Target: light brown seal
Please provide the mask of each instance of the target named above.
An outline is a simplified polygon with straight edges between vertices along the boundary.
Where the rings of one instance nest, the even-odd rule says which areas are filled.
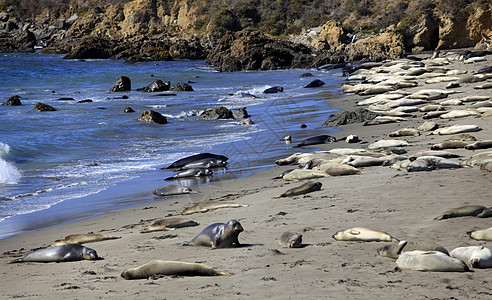
[[[272,198],[274,198],[291,197],[306,194],[314,191],[318,191],[321,190],[322,183],[319,182],[309,181],[301,185],[290,189],[278,196]]]
[[[485,149],[492,148],[492,140],[483,140],[481,141],[477,141],[471,144],[465,146],[465,149],[470,150]]]
[[[229,273],[215,270],[203,264],[174,261],[152,260],[144,265],[126,270],[121,273],[121,277],[122,277],[128,280],[137,279],[146,279],[151,276],[156,275],[169,275],[192,276],[227,276],[232,275]]]
[[[57,240],[51,244],[52,248],[54,246],[56,246],[71,244],[81,244],[100,241],[114,239],[118,239],[122,237],[116,236],[107,236],[100,234],[88,233],[86,234],[72,234],[67,236],[63,239],[59,240]]]
[[[360,227],[356,227],[342,231],[339,231],[332,236],[335,240],[340,241],[360,241],[369,242],[374,241],[378,242],[380,241],[393,242],[399,240],[386,233],[387,232],[376,231]]]
[[[206,200],[198,203],[189,207],[185,208],[182,213],[183,215],[187,215],[195,213],[204,213],[209,211],[212,210],[223,208],[228,208],[247,207],[248,205],[229,202],[211,201]]]
[[[143,227],[140,231],[142,233],[146,233],[156,231],[167,231],[174,230],[177,228],[196,226],[200,224],[190,219],[184,218],[166,218],[168,219],[163,219],[155,221],[152,225],[147,226]]]
[[[231,247],[240,246],[238,239],[238,235],[244,230],[240,223],[235,220],[231,220],[226,223],[214,223],[208,226],[204,229],[194,238],[190,241],[186,241],[181,244],[184,246],[208,246],[214,248],[226,248]]]
[[[477,240],[492,241],[492,227],[489,227],[491,228],[480,230],[475,230],[471,232],[470,233],[470,237],[473,239]]]
[[[99,258],[95,250],[78,244],[67,244],[58,246],[50,247],[31,252],[24,256],[24,257],[13,260],[11,263],[24,262],[65,262],[69,261],[90,260],[95,260]]]
[[[302,246],[302,235],[295,232],[293,232],[287,231],[282,234],[279,240],[279,243],[282,247],[287,248],[298,248]]]

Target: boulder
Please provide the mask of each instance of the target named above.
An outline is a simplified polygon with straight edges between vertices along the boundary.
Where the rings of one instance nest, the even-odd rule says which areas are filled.
[[[126,107],[124,110],[124,113],[133,113],[136,111],[134,109],[130,107]]]
[[[338,45],[344,42],[345,38],[345,34],[340,21],[330,20],[324,24],[317,39],[314,40],[312,44],[316,48],[325,50],[336,47]]]
[[[137,89],[138,91],[151,92],[155,92],[168,91],[170,88],[170,83],[169,81],[165,82],[159,79],[157,79],[147,86],[146,87]]]
[[[130,91],[131,89],[131,79],[125,76],[120,76],[122,77],[118,78],[111,88],[110,91],[111,92],[117,92]]]
[[[204,120],[208,120],[229,119],[233,119],[234,117],[232,111],[223,106],[215,108],[210,108],[201,113],[198,117],[198,119]]]
[[[171,89],[170,87],[171,91],[183,92],[184,91],[194,91],[194,90],[190,84],[186,83],[177,83],[173,85],[172,84]]]
[[[387,59],[397,59],[403,57],[405,50],[404,39],[402,34],[395,32],[388,31],[378,35],[359,40],[352,44],[346,45],[345,50],[347,56],[345,60],[348,61],[362,61],[366,60],[373,61],[381,61]]]
[[[50,105],[39,102],[37,103],[36,103],[34,107],[34,111],[39,112],[52,111],[56,111],[56,109],[51,106]]]
[[[64,56],[64,59],[106,59],[111,58],[113,54],[113,50],[116,46],[113,40],[103,38],[90,36],[80,40],[79,42],[75,44],[66,56]]]
[[[243,119],[248,117],[248,114],[246,108],[241,108],[239,109],[234,109],[233,112],[233,118],[236,119]]]
[[[151,122],[159,124],[167,124],[167,118],[158,112],[150,110],[142,112],[141,118],[140,116],[138,119],[140,121],[147,122]]]
[[[22,104],[20,100],[20,96],[16,95],[11,97],[2,105],[9,106],[18,106],[22,105]]]
[[[368,121],[374,119],[378,114],[370,111],[366,109],[358,109],[354,111],[346,111],[334,116],[332,116],[323,123],[322,126],[326,127],[343,125],[355,123],[360,123]]]
[[[247,118],[248,119],[244,119],[238,122],[239,125],[253,125],[254,123],[251,119]]]

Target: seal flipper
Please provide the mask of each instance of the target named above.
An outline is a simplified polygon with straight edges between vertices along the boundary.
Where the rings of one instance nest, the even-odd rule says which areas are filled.
[[[404,248],[407,244],[408,242],[403,240],[399,242],[398,247],[396,253],[397,256],[399,256]]]

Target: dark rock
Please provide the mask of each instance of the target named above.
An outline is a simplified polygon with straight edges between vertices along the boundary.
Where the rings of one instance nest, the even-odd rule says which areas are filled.
[[[64,101],[74,101],[75,99],[71,97],[62,97],[57,100]]]
[[[234,119],[240,119],[247,118],[248,116],[248,114],[246,108],[243,108],[239,109],[234,109],[233,111],[233,115]]]
[[[2,105],[9,106],[18,106],[22,105],[22,104],[20,100],[20,96],[16,95],[11,97]]]
[[[81,100],[76,103],[90,103],[94,101],[91,99],[83,99],[85,100]]]
[[[132,113],[136,111],[134,110],[130,107],[128,107],[124,109],[124,113]]]
[[[307,88],[311,88],[320,87],[324,85],[325,83],[322,81],[318,79],[315,79],[305,86],[303,87]]]
[[[51,111],[56,111],[56,109],[51,106],[50,105],[39,102],[37,103],[36,103],[34,107],[34,111],[38,112]]]
[[[121,77],[117,79],[117,80],[113,85],[110,90],[110,92],[117,92],[130,91],[131,89],[131,79],[125,76],[121,76]]]
[[[74,45],[67,55],[63,59],[106,59],[111,58],[113,54],[113,50],[116,46],[114,42],[108,39],[97,37],[91,36],[81,40],[78,44]]]
[[[314,74],[307,72],[309,73],[304,73],[300,75],[301,78],[308,77],[312,77],[313,75]]]
[[[344,125],[348,124],[365,122],[374,119],[378,114],[370,111],[366,109],[358,109],[354,111],[347,111],[331,117],[325,121],[322,125],[324,127]]]
[[[151,92],[155,92],[168,91],[170,88],[170,83],[169,81],[165,82],[159,79],[156,79],[150,84],[146,87],[137,89],[138,91]]]
[[[278,86],[274,86],[274,87],[269,88],[263,91],[263,93],[267,94],[274,93],[283,92],[283,87]]]
[[[138,119],[139,121],[152,122],[159,124],[167,124],[167,118],[158,112],[150,110],[142,112],[141,118],[140,116]]]
[[[252,125],[255,123],[250,119],[249,118],[241,120],[238,124],[241,125]]]
[[[172,85],[170,89],[172,91],[182,92],[183,91],[194,91],[194,90],[190,84],[186,83],[177,83],[173,85]]]
[[[155,97],[164,97],[177,96],[177,94],[173,93],[160,93],[162,94],[158,94],[152,95]]]
[[[233,114],[230,110],[225,107],[221,106],[221,107],[214,108],[210,108],[206,110],[201,114],[198,117],[198,119],[204,120],[208,120],[229,119],[234,119]]]

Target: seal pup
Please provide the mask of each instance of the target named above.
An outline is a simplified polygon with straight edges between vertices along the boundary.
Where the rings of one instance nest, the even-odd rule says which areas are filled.
[[[360,227],[355,227],[343,231],[339,231],[332,236],[335,240],[340,241],[360,241],[369,242],[373,241],[377,242],[382,241],[390,242],[399,241],[387,233],[386,232],[376,231]]]
[[[225,161],[229,160],[227,159],[229,158],[223,155],[219,155],[210,153],[199,153],[201,154],[197,154],[186,157],[178,160],[174,162],[170,165],[164,168],[167,169],[178,168],[195,161],[207,158],[217,158]]]
[[[122,237],[118,236],[107,236],[100,234],[88,233],[86,234],[72,234],[67,236],[63,239],[57,240],[51,244],[51,247],[56,246],[71,244],[81,244],[94,242],[113,239],[118,239]]]
[[[164,179],[166,180],[173,180],[183,178],[193,177],[210,176],[213,174],[213,171],[209,169],[205,168],[193,168],[191,169],[187,169],[183,171],[179,172],[172,176],[167,178]]]
[[[229,273],[215,270],[206,265],[198,263],[194,263],[175,261],[152,260],[152,261],[138,267],[124,270],[121,274],[121,277],[128,280],[139,279],[146,279],[154,275],[169,275],[192,276],[227,276],[232,275]]]
[[[475,125],[452,125],[454,126],[440,128],[433,131],[431,134],[436,135],[448,135],[460,133],[473,132],[480,131],[482,130],[479,126]]]
[[[469,269],[464,262],[459,259],[454,258],[447,255],[439,251],[427,251],[415,250],[402,253],[398,258],[396,262],[399,267],[403,269],[410,269],[420,271],[454,272],[462,272],[469,271]]]
[[[236,247],[241,245],[238,240],[238,236],[244,229],[238,221],[234,220],[231,220],[226,223],[214,223],[208,226],[204,229],[194,238],[190,241],[186,241],[181,244],[184,246],[208,246],[212,248],[219,248]]]
[[[229,202],[214,201],[206,200],[186,208],[182,211],[182,215],[187,215],[195,213],[204,213],[213,210],[221,208],[229,208],[246,207],[249,205]]]
[[[368,149],[371,150],[379,149],[383,148],[398,147],[402,147],[407,146],[410,144],[406,141],[400,140],[379,140],[375,142],[368,145]]]
[[[278,240],[280,245],[284,248],[298,248],[302,246],[302,235],[295,232],[287,231],[282,234],[279,240]]]
[[[278,196],[272,197],[274,198],[291,197],[306,194],[312,192],[321,190],[322,183],[319,182],[309,181],[301,185],[290,189]]]
[[[467,142],[459,140],[446,140],[441,143],[433,144],[430,148],[431,150],[435,150],[454,149],[465,148],[468,144]]]
[[[326,177],[330,176],[326,173],[326,172],[313,170],[295,169],[288,173],[283,176],[282,179],[286,181],[301,180],[312,179]]]
[[[153,194],[159,196],[164,196],[175,195],[184,194],[197,193],[193,191],[188,187],[183,185],[177,184],[169,184],[161,187],[153,191]]]
[[[470,236],[472,239],[479,240],[488,241],[492,241],[492,227],[489,227],[491,228],[480,230],[475,230],[470,232]]]
[[[323,144],[337,141],[335,137],[328,135],[318,135],[320,136],[316,136],[308,138],[305,139],[298,144],[293,147],[293,148],[297,148],[305,146],[320,144]]]
[[[362,171],[350,165],[341,163],[326,162],[316,167],[318,170],[326,172],[328,175],[333,176],[357,175],[362,174]]]
[[[66,244],[68,245],[63,245],[46,248],[31,252],[21,258],[16,259],[11,261],[11,263],[24,262],[65,262],[69,261],[90,260],[95,260],[99,258],[95,250],[78,244]]]
[[[155,221],[154,223],[148,226],[143,227],[140,231],[141,233],[145,233],[157,231],[169,231],[174,230],[177,228],[196,226],[200,224],[190,219],[184,218],[166,218],[168,219],[163,219]]]
[[[418,136],[420,135],[420,131],[416,129],[412,128],[402,128],[389,134],[389,137],[393,137],[412,136]]]
[[[443,214],[435,218],[435,220],[441,220],[451,218],[461,217],[466,216],[470,216],[485,217],[489,215],[491,215],[490,211],[492,211],[490,208],[487,208],[481,205],[465,205],[467,206],[463,206],[445,211]]]
[[[483,140],[481,141],[477,141],[471,144],[465,146],[465,149],[470,150],[485,149],[492,148],[492,140]]]
[[[407,241],[403,240],[396,243],[391,243],[379,248],[377,251],[380,256],[393,258],[397,259],[401,253],[415,250],[430,251],[439,251],[449,256],[449,252],[444,248],[440,246],[436,245],[419,242]]]
[[[454,249],[450,252],[450,256],[461,260],[465,262],[469,268],[492,268],[492,250],[486,247],[482,246],[468,246],[466,247],[459,247]]]

